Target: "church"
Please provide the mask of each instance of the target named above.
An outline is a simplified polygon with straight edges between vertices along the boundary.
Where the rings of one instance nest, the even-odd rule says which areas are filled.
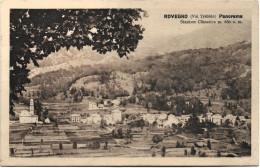
[[[34,114],[34,101],[32,98],[30,101],[30,111],[25,110],[21,111],[21,112],[19,116],[19,122],[22,123],[37,123],[38,121],[38,116]]]

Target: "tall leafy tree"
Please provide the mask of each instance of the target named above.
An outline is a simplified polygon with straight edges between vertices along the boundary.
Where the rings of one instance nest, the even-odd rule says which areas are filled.
[[[142,18],[142,16],[147,16],[147,13],[141,9],[74,9],[12,9],[10,12],[10,113],[13,114],[13,102],[17,100],[19,94],[22,95],[22,91],[25,91],[24,85],[30,82],[28,76],[30,71],[27,67],[31,61],[35,66],[39,66],[38,61],[59,50],[65,46],[67,50],[71,47],[76,47],[80,50],[85,46],[90,46],[94,50],[101,54],[105,54],[107,52],[116,51],[120,57],[127,56],[127,54],[134,51],[137,47],[138,43],[143,37],[144,28],[136,22]]]

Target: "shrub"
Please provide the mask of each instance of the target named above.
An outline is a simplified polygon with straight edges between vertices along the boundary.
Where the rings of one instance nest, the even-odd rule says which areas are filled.
[[[203,153],[198,156],[202,157],[207,157],[206,153],[204,151]]]
[[[93,144],[89,144],[88,147],[89,149],[93,149]]]
[[[156,155],[155,151],[152,152],[152,157],[155,157]]]
[[[157,134],[153,136],[152,141],[157,144],[163,140],[163,137]]]
[[[225,156],[227,157],[236,157],[232,154],[228,154],[228,155]]]
[[[93,144],[93,149],[99,149],[100,147],[100,142],[99,141],[95,141]]]
[[[241,143],[241,147],[245,149],[251,149],[251,146],[248,142],[244,141]]]
[[[180,141],[177,141],[176,146],[176,148],[178,148],[182,147],[180,143],[178,142]]]

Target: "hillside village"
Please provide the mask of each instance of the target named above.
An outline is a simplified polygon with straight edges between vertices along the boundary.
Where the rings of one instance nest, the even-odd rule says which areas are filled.
[[[139,156],[154,157],[239,157],[251,155],[251,70],[250,54],[251,43],[247,42],[241,42],[224,48],[185,50],[162,55],[150,56],[141,60],[113,66],[103,65],[92,67],[80,67],[69,70],[60,70],[35,76],[15,107],[16,116],[10,116],[10,156],[15,157],[38,157],[42,156],[49,157],[54,156],[65,157],[72,156],[81,157],[120,156],[135,157]]]
[[[118,152],[122,152],[122,147],[125,150],[129,148],[142,156],[161,156],[160,148],[165,147],[166,151],[166,156],[218,156],[239,156],[241,153],[229,151],[230,147],[220,150],[218,147],[224,138],[224,143],[232,146],[238,148],[243,155],[247,155],[250,142],[239,136],[235,135],[234,130],[250,130],[251,122],[250,116],[236,116],[231,114],[223,115],[216,113],[209,109],[207,113],[199,115],[186,114],[177,116],[166,111],[160,111],[144,108],[140,105],[129,103],[121,105],[128,97],[121,97],[114,100],[104,99],[101,104],[99,99],[91,97],[86,99],[80,104],[86,107],[83,111],[62,110],[46,118],[42,121],[38,121],[38,117],[34,112],[34,100],[30,99],[30,111],[22,110],[19,116],[19,122],[12,121],[10,127],[16,138],[10,140],[10,149],[13,156],[26,157],[45,156],[62,155],[66,156],[72,153],[76,155],[83,155],[84,151],[93,150],[97,150],[97,152],[101,150],[114,150],[118,148]],[[157,143],[154,139],[155,135],[159,135],[162,140],[161,147],[151,150],[153,143]],[[196,136],[194,137],[190,124],[197,119],[200,125],[195,125],[195,130]],[[148,144],[142,143],[145,139],[149,139]],[[208,143],[211,143],[213,147],[209,148]],[[52,104],[48,104],[48,108],[51,109]],[[198,151],[195,155],[193,150]],[[190,102],[186,102],[187,107]],[[171,106],[171,102],[167,103]],[[22,142],[23,146],[19,146]],[[95,142],[96,147],[93,148]],[[19,124],[19,129],[16,128]],[[222,134],[223,131],[227,133]],[[90,157],[95,156],[91,154]]]

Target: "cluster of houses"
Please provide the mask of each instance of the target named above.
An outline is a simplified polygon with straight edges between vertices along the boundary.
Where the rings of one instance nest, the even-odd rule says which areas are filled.
[[[205,114],[207,115],[201,115],[197,117],[201,120],[199,121],[202,122],[209,121],[217,125],[221,125],[228,124],[230,126],[235,126],[236,124],[241,125],[243,123],[251,123],[251,119],[247,118],[246,120],[245,116],[238,116],[230,114],[228,114],[224,116],[223,116],[220,114],[213,114],[212,112],[208,112],[208,113]]]
[[[102,116],[99,114],[91,114],[84,118],[80,116],[82,115],[76,114],[72,114],[70,117],[70,121],[76,123],[83,123],[88,125],[97,124],[101,124],[101,120],[104,120],[107,125],[112,125],[122,121],[122,112],[120,110],[116,109],[112,111],[111,114],[106,114],[103,116]]]
[[[184,126],[192,115],[186,115],[176,116],[172,114],[168,115],[164,113],[164,114],[157,115],[159,114],[151,114],[147,113],[149,114],[144,114],[142,115],[142,119],[150,124],[152,124],[156,123],[157,127],[160,128],[171,127],[174,123],[175,125],[182,124],[183,127]],[[236,122],[239,125],[244,122],[245,123],[251,123],[251,119],[247,119],[243,116],[235,116],[231,114],[229,114],[225,116],[223,116],[219,114],[214,114],[211,112],[209,112],[205,114],[207,115],[202,115],[198,116],[200,122],[204,122],[208,121],[220,126],[226,124],[224,123],[228,123],[229,126],[235,126]]]
[[[127,123],[127,118],[122,122],[123,117],[122,116],[122,111],[116,108],[109,113],[102,116],[97,113],[90,114],[89,116],[84,117],[78,114],[71,114],[70,118],[70,122],[75,123],[83,123],[88,125],[97,124],[101,124],[102,119],[108,125],[112,125],[116,124],[120,122]],[[156,124],[158,128],[172,127],[173,124],[177,125],[180,124],[184,126],[192,115],[186,115],[176,116],[172,114],[167,115],[166,113],[160,114],[143,113],[141,116],[142,119],[151,125]],[[219,126],[224,125],[228,125],[233,126],[240,125],[243,123],[251,123],[251,119],[247,118],[243,116],[235,116],[230,114],[223,116],[220,114],[215,114],[211,112],[206,113],[206,114],[198,116],[200,122],[204,122],[209,121]],[[34,101],[32,98],[30,101],[30,111],[25,110],[21,111],[19,118],[20,123],[39,123],[38,116],[34,114]],[[101,104],[95,101],[88,101],[89,110],[93,110],[97,109],[106,108],[112,102],[109,100],[105,100]],[[120,104],[120,99],[115,99],[117,100],[112,101],[116,106]],[[51,121],[47,118],[45,122],[48,123]]]

